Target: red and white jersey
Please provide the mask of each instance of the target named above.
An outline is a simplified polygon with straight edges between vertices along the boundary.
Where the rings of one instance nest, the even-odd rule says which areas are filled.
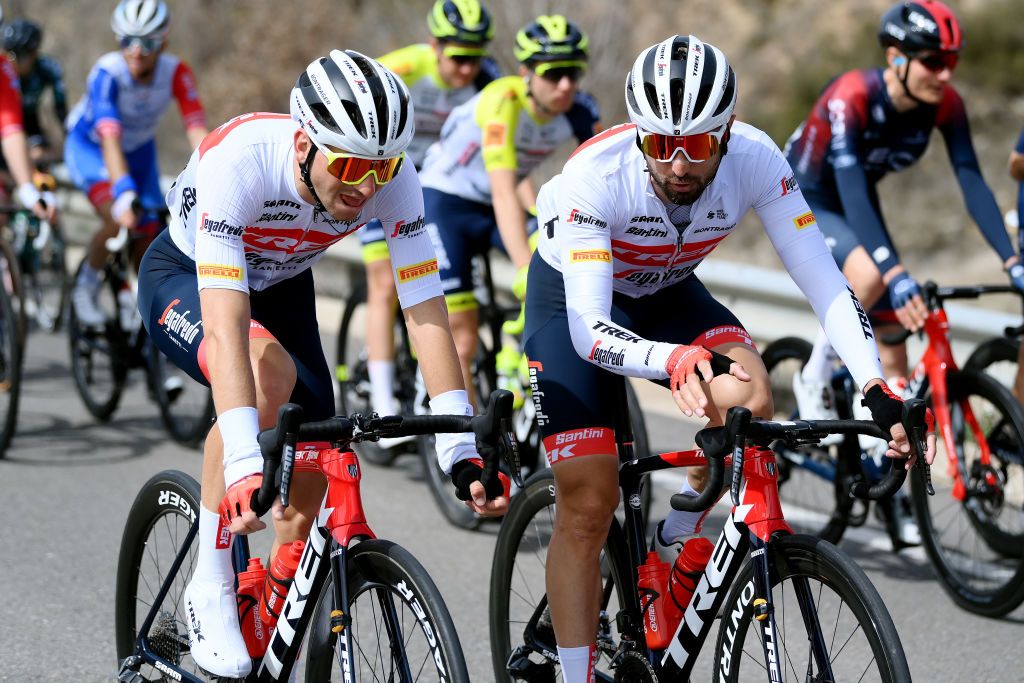
[[[0,137],[4,137],[10,134],[23,130],[23,115],[19,79],[14,66],[5,55],[0,55]]]
[[[368,199],[357,219],[340,222],[317,211],[299,195],[294,164],[294,134],[299,126],[286,114],[250,113],[231,120],[208,134],[166,196],[171,213],[170,234],[177,247],[196,262],[200,288],[223,288],[241,291],[261,290],[308,269],[322,257],[326,249],[376,217],[382,223],[403,308],[442,294],[434,250],[424,227],[422,192],[414,166],[406,163],[398,176]]]
[[[612,291],[638,298],[685,279],[736,227],[748,210],[754,209],[785,267],[808,299],[837,350],[861,384],[881,375],[870,325],[830,253],[782,153],[763,131],[736,121],[717,174],[690,209],[690,224],[677,230],[652,185],[644,156],[635,143],[635,126],[619,125],[580,145],[558,176],[541,187],[537,202],[540,233],[538,252],[544,260],[563,274],[573,345],[585,359],[596,343],[623,346],[607,329],[639,339],[632,331],[622,331],[610,321]],[[622,374],[657,379],[666,377],[665,362],[680,340],[673,343],[627,344],[627,359],[618,367],[602,366]],[[686,302],[681,302],[678,310],[665,315],[686,315]]]

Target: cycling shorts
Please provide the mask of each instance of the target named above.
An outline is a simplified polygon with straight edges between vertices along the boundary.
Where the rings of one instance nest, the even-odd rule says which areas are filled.
[[[812,196],[807,196],[808,203],[813,212],[827,245],[840,269],[844,267],[846,260],[855,249],[862,246],[863,242],[849,223],[844,214],[830,207],[814,201]],[[887,292],[879,300],[868,312],[869,317],[874,324],[896,322],[893,306]]]
[[[64,160],[72,182],[87,195],[91,203],[96,207],[113,200],[110,180],[102,155],[101,147],[93,142],[78,135],[70,134],[65,141]],[[125,155],[130,175],[138,189],[139,200],[145,209],[156,210],[167,210],[160,184],[156,144],[154,140]]]
[[[550,462],[573,456],[615,452],[613,428],[615,423],[616,397],[621,377],[584,360],[575,351],[570,335],[562,275],[535,253],[530,266],[526,305],[525,349],[528,360],[530,382],[538,424]],[[648,296],[633,298],[617,293],[613,294],[611,320],[647,339],[712,347],[707,338],[714,337],[717,344],[750,339],[741,323],[726,307],[715,299],[695,275],[691,275],[678,283]],[[656,382],[668,388],[668,378]]]
[[[204,369],[205,361],[204,338],[196,266],[173,242],[168,231],[164,231],[152,243],[143,258],[139,272],[138,305],[146,328],[157,347],[179,367],[200,383],[210,386]],[[249,293],[251,311],[250,338],[274,337],[289,354],[295,363],[298,378],[290,400],[303,407],[306,419],[324,419],[335,414],[332,378],[322,349],[316,317],[312,270],[306,271],[261,291]]]

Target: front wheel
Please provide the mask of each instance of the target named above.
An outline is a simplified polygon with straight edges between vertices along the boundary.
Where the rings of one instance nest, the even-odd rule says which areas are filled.
[[[139,637],[145,638],[148,646],[155,654],[200,678],[206,676],[189,656],[188,621],[183,609],[183,592],[192,574],[197,559],[198,543],[184,547],[190,531],[197,526],[200,502],[200,487],[194,478],[180,471],[169,470],[156,474],[141,489],[129,513],[122,538],[117,568],[115,595],[115,644],[118,661],[136,653]],[[144,623],[162,586],[169,581],[169,588],[147,633],[139,633],[138,629]],[[165,680],[162,673],[145,664],[141,670],[144,680]],[[181,553],[183,561],[175,574],[171,575],[172,565]]]
[[[782,680],[817,681],[866,681],[909,682],[912,678],[897,630],[878,592],[854,561],[826,540],[802,535],[776,537],[770,545],[772,601],[777,631],[773,636],[776,658],[782,670]],[[753,612],[756,592],[752,564],[748,562],[736,577],[725,603],[714,660],[716,681],[765,681],[768,675],[765,659],[765,621],[758,621]],[[813,656],[810,642],[818,642],[823,656]]]
[[[953,445],[951,454],[940,429],[932,473],[936,496],[928,496],[918,477],[912,477],[912,495],[923,543],[943,587],[957,604],[974,613],[992,617],[1005,615],[1024,602],[1024,424],[1024,411],[1005,387],[986,374],[965,370],[947,374],[947,390],[950,412],[949,419]]]
[[[424,568],[408,551],[389,541],[375,539],[362,542],[352,548],[347,563],[348,607],[341,607],[351,619],[350,632],[356,669],[348,679],[338,669],[338,637],[331,630],[331,612],[335,605],[333,581],[328,580],[318,602],[309,639],[306,674],[307,683],[349,680],[366,681],[451,681],[455,683],[468,683],[469,677],[460,642],[453,622],[441,594]]]

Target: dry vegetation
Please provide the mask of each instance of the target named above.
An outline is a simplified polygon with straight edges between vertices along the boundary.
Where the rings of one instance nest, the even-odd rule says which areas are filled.
[[[489,0],[498,31],[494,52],[507,72],[512,71],[511,46],[514,30],[538,13],[563,12],[590,33],[593,58],[584,86],[598,97],[606,125],[624,119],[621,83],[637,51],[672,32],[693,33],[723,48],[733,61],[740,79],[739,117],[768,131],[780,145],[804,115],[823,84],[843,70],[880,64],[881,53],[873,36],[878,18],[892,0],[685,0]],[[428,0],[170,0],[173,18],[170,50],[193,65],[212,125],[251,110],[282,110],[294,79],[307,62],[334,47],[353,48],[375,55],[424,38]],[[1024,49],[1024,28],[1019,19],[1020,0],[963,0],[955,3],[965,26],[968,45],[955,81],[966,99],[982,168],[1004,210],[1011,207],[1016,191],[1006,172],[1006,159],[1024,121]],[[905,258],[918,275],[964,281],[998,275],[998,265],[967,215],[938,134],[923,162],[910,171],[887,180],[881,188],[887,219]],[[114,0],[9,0],[3,4],[7,18],[29,13],[47,27],[44,49],[64,63],[71,100],[80,97],[89,67],[102,52],[115,48],[108,21]],[[730,258],[773,264],[778,263],[754,223],[722,247]],[[174,173],[188,156],[177,115],[169,114],[160,131],[165,172]],[[558,167],[552,163],[541,172],[554,173]]]

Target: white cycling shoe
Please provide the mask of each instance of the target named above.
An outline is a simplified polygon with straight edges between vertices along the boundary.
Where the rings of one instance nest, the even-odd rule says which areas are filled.
[[[796,401],[800,420],[839,420],[831,385],[827,382],[805,380],[800,372],[796,372],[793,378],[793,390]],[[832,434],[820,440],[821,445],[832,445],[840,442],[844,436],[840,434]]]
[[[71,300],[75,315],[80,323],[85,327],[104,328],[106,321],[106,315],[100,307],[97,301],[99,287],[99,283],[92,285],[76,281],[71,294]]]
[[[184,606],[191,654],[196,664],[209,673],[220,677],[239,678],[247,676],[251,670],[251,661],[239,627],[237,601],[233,584],[193,578],[184,591]]]

